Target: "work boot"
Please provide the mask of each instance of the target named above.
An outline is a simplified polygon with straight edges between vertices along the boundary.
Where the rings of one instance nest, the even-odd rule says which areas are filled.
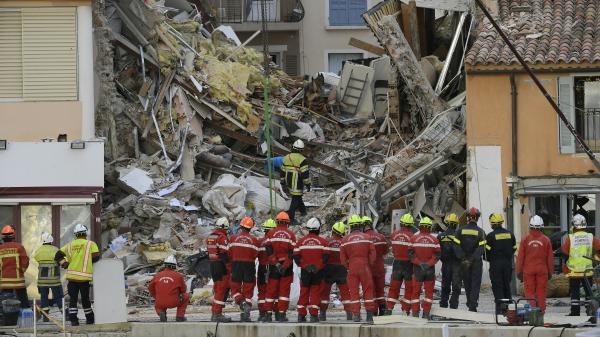
[[[262,321],[266,323],[268,323],[272,322],[272,312],[266,312]]]
[[[160,322],[167,322],[167,314],[166,310],[164,310],[160,312],[159,315]]]
[[[302,323],[307,322],[306,317],[305,315],[299,315],[297,321],[298,323]]]
[[[421,312],[417,311],[412,313],[412,317],[418,317],[416,318],[420,317],[420,313]]]
[[[50,322],[50,319],[48,317],[49,313],[49,309],[43,309],[41,310],[42,314],[39,316],[43,316],[41,317],[43,321],[44,322]]]
[[[265,316],[265,311],[261,311],[263,310],[259,311],[259,316],[257,320],[258,322],[262,322],[264,320]]]
[[[382,315],[388,316],[392,315],[392,310],[390,309],[385,309],[384,314]]]
[[[367,324],[373,324],[374,322],[373,318],[374,314],[373,312],[367,312],[366,315],[366,320]]]
[[[319,317],[316,315],[311,315],[310,318],[310,323],[318,323],[319,321]]]
[[[276,311],[274,313],[275,317],[275,321],[280,321],[280,312]]]
[[[319,314],[319,321],[324,321],[322,322],[326,321],[326,311],[321,311]]]
[[[93,325],[95,322],[95,317],[93,312],[89,314],[87,314],[85,315],[86,319],[86,324],[89,325]]]
[[[227,317],[222,314],[212,314],[211,318],[211,322],[215,322],[228,323],[232,321],[231,318]]]
[[[475,308],[469,308],[469,311],[472,312],[477,312],[477,309]]]
[[[70,322],[71,322],[71,326],[79,326],[79,320],[77,319],[75,320],[71,319]]]
[[[346,319],[347,321],[351,321],[353,320],[353,316],[352,312],[348,311],[346,311]]]
[[[279,317],[278,322],[288,322],[288,318],[286,316],[286,312],[281,312],[280,314],[279,312]]]
[[[386,306],[385,304],[381,304],[380,303],[379,308],[378,316],[384,316],[387,309],[386,310]]]
[[[176,322],[183,322],[187,321],[187,318],[185,317],[176,317]]]
[[[431,317],[429,312],[423,312],[422,318],[425,319],[429,320],[430,318]]]
[[[354,314],[353,317],[353,321],[356,322],[360,322],[361,320],[361,316],[359,312],[358,314]]]
[[[448,308],[448,303],[446,302],[440,302],[439,306],[442,308]]]
[[[405,311],[405,314],[408,316],[410,316],[410,311]]]

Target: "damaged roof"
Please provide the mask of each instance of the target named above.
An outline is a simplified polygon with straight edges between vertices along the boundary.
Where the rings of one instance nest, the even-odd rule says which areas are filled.
[[[600,4],[600,0],[499,0],[500,25],[528,64],[585,63],[594,63],[600,60]],[[466,57],[466,63],[472,65],[510,65],[518,62],[508,47],[502,40],[489,21],[486,18],[483,28]]]

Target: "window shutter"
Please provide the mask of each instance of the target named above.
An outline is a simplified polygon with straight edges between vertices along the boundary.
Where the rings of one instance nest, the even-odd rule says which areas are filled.
[[[329,0],[329,24],[332,26],[345,26],[349,25],[349,19],[348,2],[349,0]]]
[[[362,14],[367,11],[367,7],[366,0],[348,0],[348,9],[349,25],[354,26],[363,26],[366,24],[362,18]]]
[[[77,44],[76,11],[75,7],[47,7],[45,8],[22,8],[23,32],[22,36],[23,52],[23,96],[26,101],[77,100]]]
[[[9,98],[22,98],[23,81],[22,83],[22,47],[21,30],[22,24],[20,11],[0,11],[0,99]]]
[[[575,124],[574,94],[573,81],[573,77],[569,76],[558,77],[558,87],[559,107],[571,124]],[[560,118],[558,118],[559,128],[559,137],[560,153],[575,153],[575,140],[573,136]]]

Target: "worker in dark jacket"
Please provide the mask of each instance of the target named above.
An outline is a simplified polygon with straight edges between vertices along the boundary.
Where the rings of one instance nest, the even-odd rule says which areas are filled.
[[[492,213],[489,218],[493,231],[488,234],[486,238],[486,259],[490,264],[489,273],[496,305],[496,311],[500,310],[500,300],[505,299],[511,299],[511,291],[510,286],[513,273],[513,268],[514,254],[517,248],[515,237],[513,233],[502,227],[504,221],[502,215],[498,213]]]
[[[467,306],[470,311],[475,312],[477,311],[482,275],[482,258],[484,253],[486,241],[484,231],[476,224],[481,214],[479,210],[473,207],[468,210],[467,217],[468,223],[464,226],[457,230],[455,236],[456,240],[454,246],[455,250],[455,254],[460,263],[462,278],[465,288],[467,300]]]
[[[458,306],[458,300],[460,293],[460,285],[453,284],[453,265],[456,260],[453,247],[455,238],[455,233],[459,220],[457,215],[453,213],[446,215],[444,222],[446,226],[446,230],[437,236],[441,246],[441,259],[442,265],[441,269],[442,277],[440,307],[447,308],[449,300],[450,298],[450,308],[456,309]]]

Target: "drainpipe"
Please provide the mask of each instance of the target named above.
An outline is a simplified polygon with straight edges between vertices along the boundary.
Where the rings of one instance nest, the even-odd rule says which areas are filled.
[[[508,197],[507,199],[508,203],[507,208],[508,228],[511,232],[515,233],[515,225],[516,221],[514,213],[514,201],[513,199],[515,179],[518,175],[518,139],[517,134],[518,130],[517,125],[517,95],[518,95],[515,78],[515,74],[511,72],[510,76],[511,98],[511,125],[512,123],[511,132],[512,137],[511,156],[512,165],[510,182],[508,186]],[[511,285],[511,293],[516,296],[516,283],[517,285],[516,275],[513,273]]]

